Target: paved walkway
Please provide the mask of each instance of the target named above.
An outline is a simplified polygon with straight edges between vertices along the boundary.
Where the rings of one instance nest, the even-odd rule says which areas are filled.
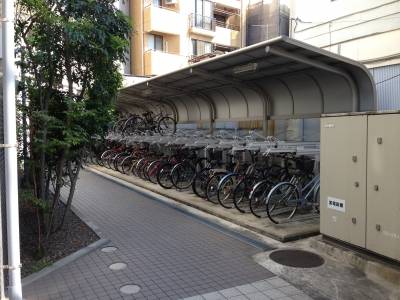
[[[85,220],[89,220],[99,229],[101,237],[109,239],[116,250],[112,252],[104,252],[99,249],[43,277],[24,287],[24,298],[29,299],[178,299],[189,297],[196,299],[308,299],[301,292],[254,262],[251,257],[261,250],[247,243],[218,231],[197,219],[156,200],[147,197],[102,177],[86,171],[82,171],[74,201],[74,205]],[[140,291],[132,295],[125,294],[120,290],[123,285],[135,285],[140,287]],[[120,270],[111,270],[109,266],[115,263],[125,263],[127,268]]]

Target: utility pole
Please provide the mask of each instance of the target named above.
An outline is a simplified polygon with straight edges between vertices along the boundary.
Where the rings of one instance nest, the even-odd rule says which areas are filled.
[[[11,300],[22,300],[21,274],[20,251],[19,220],[18,196],[17,147],[16,124],[15,83],[16,79],[14,34],[14,4],[15,0],[3,0],[2,34],[3,62],[3,103],[4,125],[4,142],[3,146],[5,154],[5,184],[6,202],[7,224],[8,263],[5,268],[9,270],[9,280],[8,295]]]

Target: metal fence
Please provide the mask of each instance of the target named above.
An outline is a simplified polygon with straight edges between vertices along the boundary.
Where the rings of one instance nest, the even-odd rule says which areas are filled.
[[[392,65],[374,68],[370,69],[371,72],[375,80],[376,84],[378,110],[395,110],[400,109],[400,64],[395,64],[397,65]]]

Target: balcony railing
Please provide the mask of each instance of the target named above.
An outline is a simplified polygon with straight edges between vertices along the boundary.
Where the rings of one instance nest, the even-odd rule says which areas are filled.
[[[193,27],[199,28],[212,31],[215,31],[216,21],[214,18],[209,17],[197,14],[191,14],[189,20],[190,18],[190,26]]]
[[[167,6],[163,4],[157,4],[150,0],[144,0],[144,8],[152,6],[155,7],[164,9],[169,10],[175,12],[176,12],[176,9],[172,6],[171,5]]]
[[[216,26],[226,28],[231,30],[240,31],[240,27],[239,25],[229,24],[225,22],[216,20]]]

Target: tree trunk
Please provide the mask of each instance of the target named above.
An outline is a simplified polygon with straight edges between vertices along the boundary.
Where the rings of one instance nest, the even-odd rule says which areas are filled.
[[[46,228],[47,230],[47,234],[46,236],[48,239],[52,232],[55,210],[57,204],[58,204],[60,196],[62,185],[63,187],[63,170],[65,162],[65,153],[63,152],[60,157],[57,164],[56,173],[56,187],[54,192],[53,199],[52,203]]]
[[[80,159],[77,161],[76,172],[71,168],[70,163],[68,170],[70,178],[71,184],[69,193],[66,205],[62,219],[60,224],[57,228],[56,231],[60,230],[63,227],[67,213],[71,210],[72,202],[74,195],[76,187],[76,185],[79,175],[82,163]]]

